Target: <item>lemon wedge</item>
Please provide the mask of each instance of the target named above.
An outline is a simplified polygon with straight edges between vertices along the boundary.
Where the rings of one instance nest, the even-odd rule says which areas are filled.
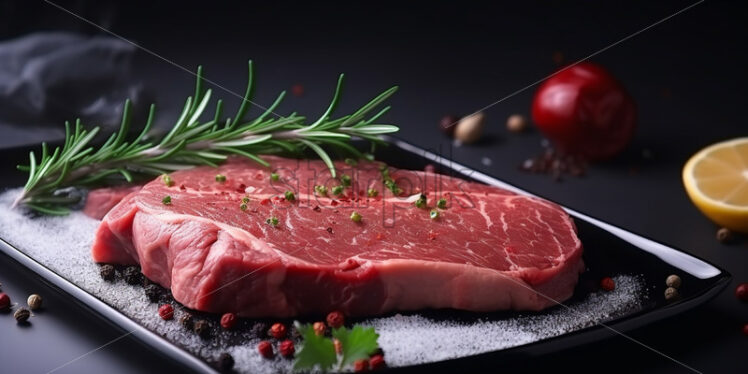
[[[748,233],[748,137],[717,143],[703,149],[691,157],[684,166],[682,176],[685,188],[690,198],[700,211],[716,223],[731,230]]]

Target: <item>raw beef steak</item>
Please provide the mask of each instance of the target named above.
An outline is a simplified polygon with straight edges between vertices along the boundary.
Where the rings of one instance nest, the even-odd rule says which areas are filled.
[[[321,161],[268,158],[270,169],[244,159],[234,158],[218,168],[202,167],[170,174],[175,183],[168,187],[160,177],[127,196],[105,216],[97,232],[92,251],[95,262],[140,265],[145,276],[172,290],[175,299],[188,307],[207,312],[233,312],[246,317],[281,317],[325,313],[336,309],[350,315],[375,315],[395,310],[415,310],[427,308],[452,308],[472,311],[517,310],[540,310],[570,297],[583,268],[582,249],[573,221],[559,206],[544,200],[515,194],[502,189],[427,172],[388,169],[379,163],[361,162],[355,167],[336,162],[339,179],[334,179]],[[384,175],[389,175],[402,192],[396,196],[385,186]],[[423,193],[427,199],[427,207],[419,208],[413,203]],[[446,209],[435,208],[439,197],[447,200]],[[327,186],[327,196],[315,190],[316,185]],[[350,218],[354,211],[362,217],[358,223]],[[226,177],[225,182],[216,181],[217,173]],[[165,196],[172,198],[170,204],[162,203]],[[350,184],[340,182],[350,176]],[[377,195],[369,197],[370,188]]]

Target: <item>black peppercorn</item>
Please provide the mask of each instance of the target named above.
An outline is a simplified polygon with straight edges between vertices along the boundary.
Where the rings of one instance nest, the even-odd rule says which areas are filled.
[[[234,360],[232,356],[228,353],[223,353],[219,356],[218,363],[219,369],[223,372],[230,372],[234,365]]]
[[[14,313],[14,317],[18,323],[23,323],[27,321],[31,314],[29,310],[25,308],[21,307]]]
[[[141,282],[141,274],[138,268],[134,266],[129,266],[124,270],[123,277],[126,283],[133,285]]]
[[[722,227],[717,232],[716,236],[718,241],[722,243],[728,244],[733,242],[735,237],[735,236],[732,231],[726,228]]]
[[[207,321],[205,320],[198,320],[194,322],[194,332],[198,334],[201,338],[208,338],[210,335],[210,327]]]
[[[158,285],[152,284],[150,284],[146,286],[145,285],[144,290],[146,295],[151,302],[158,302],[160,298],[161,294],[161,291]]]
[[[185,313],[180,317],[179,322],[184,328],[188,330],[192,330],[193,328],[193,316],[189,313]]]
[[[113,281],[115,277],[115,269],[112,265],[106,264],[100,267],[100,274],[103,279],[107,281]]]

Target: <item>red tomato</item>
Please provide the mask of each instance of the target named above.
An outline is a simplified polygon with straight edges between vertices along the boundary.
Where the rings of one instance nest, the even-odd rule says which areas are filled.
[[[623,150],[632,138],[636,123],[636,107],[634,101],[624,88],[607,70],[596,64],[583,62],[561,71],[544,82],[536,92],[532,107],[532,117],[538,127],[556,146],[563,153],[579,155],[591,160],[599,160],[611,157]]]

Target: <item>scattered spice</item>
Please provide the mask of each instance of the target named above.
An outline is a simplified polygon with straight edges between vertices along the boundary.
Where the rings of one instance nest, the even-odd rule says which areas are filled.
[[[670,287],[669,287],[665,290],[664,295],[666,300],[669,301],[674,301],[678,299],[680,297],[679,293],[676,288]]]
[[[235,364],[235,362],[232,356],[228,353],[224,352],[219,356],[218,363],[219,370],[223,372],[228,372],[232,370]]]
[[[351,213],[350,217],[351,221],[358,223],[359,222],[363,219],[362,218],[361,214],[355,211]]]
[[[27,321],[31,315],[31,313],[28,309],[21,307],[15,311],[14,315],[13,315],[17,322],[18,323],[23,323]]]
[[[104,280],[109,281],[113,281],[115,277],[115,268],[111,265],[109,264],[105,264],[101,266],[100,271],[100,275]]]
[[[279,178],[279,174],[275,173],[271,173],[270,178],[273,181],[279,181],[280,177]]]
[[[327,227],[326,230],[329,234],[333,234],[333,230],[332,227]]]
[[[289,191],[285,191],[284,196],[287,201],[294,201],[295,199],[295,195],[292,191],[288,190]]]
[[[171,205],[171,196],[167,195],[162,199],[162,203],[165,205]]]
[[[444,198],[440,198],[437,202],[437,207],[440,209],[446,209],[447,207],[447,200]]]
[[[42,307],[42,303],[43,301],[40,295],[36,294],[31,294],[27,299],[27,303],[29,307],[29,309],[33,310],[37,310],[41,308]]]
[[[348,175],[344,174],[340,176],[340,178],[341,184],[345,187],[347,187],[351,185],[351,177]]]
[[[161,294],[161,290],[159,286],[155,284],[150,284],[146,286],[143,288],[148,299],[152,302],[158,302],[160,298]]]
[[[374,354],[369,360],[369,365],[372,370],[378,370],[383,369],[386,365],[383,355],[379,354]]]
[[[358,373],[368,371],[369,367],[369,361],[365,359],[360,359],[355,361],[353,366],[354,370],[354,372]]]
[[[421,194],[418,199],[414,202],[415,207],[420,208],[426,208],[427,204],[427,199],[426,195],[422,194]]]
[[[667,287],[672,287],[677,289],[681,286],[682,282],[681,278],[677,275],[674,274],[667,277],[665,283]]]
[[[271,217],[266,220],[266,223],[276,228],[279,223],[279,219],[276,217]]]
[[[333,344],[336,354],[342,354],[343,350],[342,344],[340,340],[335,338],[333,340]]]
[[[746,302],[748,302],[748,283],[741,283],[736,287],[735,294],[737,298],[741,301]]]
[[[339,195],[343,193],[344,187],[340,185],[333,187],[332,192],[335,195]]]
[[[271,343],[267,341],[261,341],[258,345],[257,347],[258,351],[262,357],[267,358],[272,358],[274,355],[273,349]]]
[[[324,336],[326,332],[326,326],[324,322],[315,322],[313,325],[313,329],[316,335],[320,336]]]
[[[345,321],[345,319],[342,313],[338,311],[333,311],[328,314],[326,318],[326,321],[329,327],[334,328],[339,328],[343,326]]]
[[[613,291],[615,288],[615,281],[610,277],[605,277],[601,279],[600,284],[601,288],[606,291]]]
[[[200,320],[195,321],[193,325],[193,331],[199,336],[204,339],[209,337],[210,335],[210,328],[208,322],[205,320],[200,319]]]
[[[291,358],[293,357],[295,353],[295,349],[294,344],[292,340],[285,340],[280,343],[279,348],[279,352],[283,357],[287,358]]]
[[[9,296],[5,293],[0,293],[0,310],[4,310],[8,308],[10,305],[10,300]]]
[[[515,114],[508,117],[506,125],[508,131],[515,133],[519,133],[524,131],[528,128],[528,123],[527,118],[520,114]]]
[[[222,328],[229,330],[233,328],[236,324],[237,322],[237,318],[235,314],[233,313],[227,313],[223,314],[220,320],[220,324]]]
[[[482,135],[485,122],[485,115],[481,112],[477,112],[462,118],[459,122],[458,122],[454,131],[454,137],[459,141],[466,144],[474,143],[480,139]]]
[[[221,183],[222,183],[226,181],[226,176],[221,174],[217,174],[215,177],[215,181]]]
[[[173,319],[173,316],[174,312],[173,307],[169,304],[164,304],[159,307],[158,312],[159,316],[163,319],[165,320],[169,320]]]
[[[456,116],[452,115],[445,115],[440,119],[439,126],[440,130],[450,137],[453,137],[457,123],[460,119]]]
[[[440,214],[438,210],[434,209],[432,210],[431,210],[429,214],[431,219],[434,220],[438,219],[440,216]]]
[[[352,158],[347,158],[343,161],[348,165],[356,167],[358,163],[358,161]]]
[[[314,188],[315,193],[319,196],[327,196],[327,189],[325,186],[319,185],[315,185]]]
[[[142,282],[141,277],[141,273],[139,269],[135,266],[129,266],[124,270],[123,275],[123,277],[126,283],[133,285],[137,284]]]
[[[378,196],[378,190],[371,188],[367,190],[367,196],[372,198]]]
[[[245,203],[241,203],[239,207],[241,211],[246,211],[248,209],[248,205]]]
[[[162,180],[166,186],[170,187],[174,185],[174,182],[172,178],[167,174],[163,174],[162,176]]]
[[[732,231],[727,228],[723,227],[717,231],[716,236],[717,240],[721,243],[728,244],[734,241],[735,237],[735,236]]]
[[[548,146],[541,155],[525,160],[520,166],[520,170],[533,173],[544,174],[549,174],[557,181],[561,181],[563,175],[568,174],[576,177],[580,177],[586,174],[587,164],[585,160],[579,156],[567,155],[560,154]]]
[[[191,313],[190,313],[184,312],[179,319],[179,322],[181,326],[188,330],[192,330],[194,328],[193,317]]]
[[[274,323],[269,330],[268,333],[271,337],[278,339],[282,339],[286,336],[287,332],[286,326],[281,323]]]

